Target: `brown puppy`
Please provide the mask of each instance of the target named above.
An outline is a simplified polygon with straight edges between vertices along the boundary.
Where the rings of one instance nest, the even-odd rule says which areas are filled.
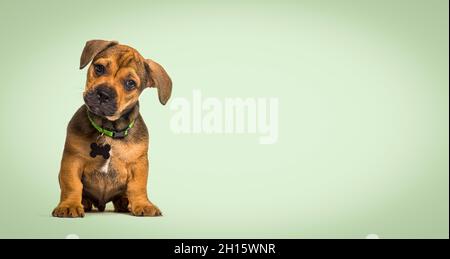
[[[171,80],[163,68],[155,62],[144,58],[134,49],[114,41],[93,40],[87,42],[80,59],[80,70],[92,62],[87,73],[87,81],[83,95],[85,103],[75,114],[69,123],[59,177],[61,191],[60,202],[51,215],[58,217],[83,217],[85,212],[91,210],[93,205],[103,212],[107,203],[112,201],[117,212],[130,212],[136,216],[158,216],[162,214],[155,205],[150,202],[147,196],[148,158],[148,132],[145,124],[139,112],[138,98],[144,89],[150,87],[157,87],[160,102],[164,105],[168,100],[171,94],[172,84]]]

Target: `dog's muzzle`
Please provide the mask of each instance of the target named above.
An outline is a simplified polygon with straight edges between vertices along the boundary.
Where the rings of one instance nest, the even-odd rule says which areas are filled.
[[[85,103],[90,111],[97,115],[102,116],[111,116],[115,114],[117,110],[117,104],[116,97],[117,99],[117,94],[114,89],[105,85],[101,85],[96,87],[92,90],[88,92],[84,95],[84,99]]]

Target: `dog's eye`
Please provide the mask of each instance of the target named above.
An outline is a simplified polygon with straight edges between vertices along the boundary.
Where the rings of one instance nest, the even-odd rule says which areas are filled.
[[[136,86],[136,82],[133,80],[126,80],[125,82],[125,86],[126,90],[130,90],[129,91],[135,88]]]
[[[100,76],[104,74],[105,72],[105,67],[102,65],[96,64],[95,66],[94,64],[94,69],[97,76]]]

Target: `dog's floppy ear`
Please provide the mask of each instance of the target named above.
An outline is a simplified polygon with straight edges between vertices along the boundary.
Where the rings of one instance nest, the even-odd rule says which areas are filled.
[[[158,91],[159,100],[161,104],[165,105],[169,99],[171,95],[172,89],[172,82],[169,76],[161,65],[157,63],[150,59],[145,59],[145,65],[147,72],[148,78],[146,87],[156,87]]]
[[[118,42],[116,41],[95,40],[94,40],[91,40],[86,42],[85,46],[81,55],[80,62],[80,69],[82,69],[91,62],[96,55],[102,51],[110,47],[118,44]]]

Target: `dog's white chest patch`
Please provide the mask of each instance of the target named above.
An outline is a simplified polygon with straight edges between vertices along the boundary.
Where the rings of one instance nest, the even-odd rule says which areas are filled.
[[[110,157],[108,158],[100,169],[99,171],[102,173],[107,174],[109,171],[110,164],[111,162],[111,158],[113,154],[112,153],[112,149],[110,152]]]

